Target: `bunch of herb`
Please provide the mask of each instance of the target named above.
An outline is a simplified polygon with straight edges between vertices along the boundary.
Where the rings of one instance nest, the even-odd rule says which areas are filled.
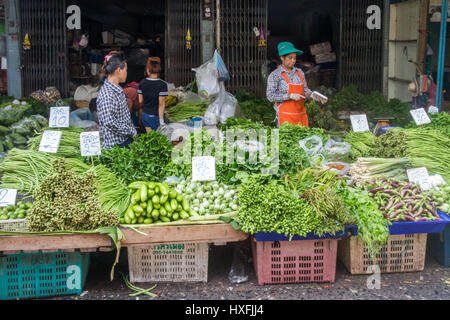
[[[266,99],[257,97],[255,94],[240,90],[236,95],[240,109],[246,118],[254,122],[262,122],[264,125],[273,127],[276,114],[274,107],[274,103],[271,102]]]
[[[380,136],[376,140],[376,145],[374,150],[375,152],[374,156],[380,158],[403,158],[407,157],[407,138],[404,130],[400,129],[393,129]]]
[[[342,129],[337,120],[333,117],[333,113],[325,108],[325,107],[320,105],[314,101],[308,101],[305,105],[308,117],[309,127],[314,128],[321,128],[327,130],[337,131]]]
[[[164,177],[164,170],[171,160],[172,150],[172,146],[168,138],[158,132],[152,131],[148,133],[138,136],[132,144],[130,144],[129,149],[125,148],[120,148],[117,146],[111,149],[103,150],[101,155],[96,160],[97,164],[103,164],[113,172],[127,185],[132,182],[137,181],[161,181]]]

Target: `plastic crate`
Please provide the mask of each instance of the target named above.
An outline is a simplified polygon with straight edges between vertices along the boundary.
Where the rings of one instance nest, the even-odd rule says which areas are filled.
[[[171,244],[156,244],[141,246],[131,246],[127,247],[128,253],[129,273],[131,282],[207,282],[208,276],[208,267],[209,243],[173,243]]]
[[[450,217],[446,214],[438,210],[438,214],[442,220],[438,221],[409,222],[396,222],[389,226],[390,235],[418,234],[423,234],[425,233],[430,234],[435,233],[439,233],[443,232],[447,225],[450,224]],[[358,231],[358,227],[354,225],[349,227],[350,232],[351,230],[352,235],[356,236]]]
[[[429,250],[430,255],[436,259],[439,263],[445,267],[450,267],[450,225],[447,225],[446,229],[440,234],[430,234],[428,237],[428,246],[427,250]]]
[[[427,238],[427,234],[406,234],[402,235],[391,235],[388,242],[375,256],[375,262],[371,260],[366,246],[363,240],[358,237],[351,237],[341,240],[338,250],[338,255],[340,260],[351,274],[372,274],[373,270],[371,266],[377,265],[382,273],[411,272],[421,271],[424,269],[425,261]]]
[[[75,252],[71,253],[63,252],[55,252],[53,253],[23,253],[11,255],[0,256],[0,299],[4,300],[48,297],[77,294],[81,294],[87,275],[90,262],[90,257],[89,253],[85,253]],[[79,275],[81,279],[75,279]]]
[[[270,284],[304,283],[323,282],[328,282],[332,283],[335,281],[337,250],[337,244],[338,240],[334,239],[310,240],[285,241],[263,242],[258,242],[252,237],[252,249],[254,266],[259,285]]]
[[[337,232],[335,235],[327,234],[320,236],[313,233],[309,233],[304,237],[298,235],[294,235],[291,240],[288,236],[274,232],[258,232],[254,234],[255,240],[259,242],[262,241],[270,242],[275,241],[283,241],[306,240],[329,239],[341,239],[345,238],[348,232],[352,232],[353,226],[345,226],[344,231]]]

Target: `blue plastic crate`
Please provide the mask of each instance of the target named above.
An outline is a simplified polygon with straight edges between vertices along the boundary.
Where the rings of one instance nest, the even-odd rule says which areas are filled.
[[[446,214],[438,210],[438,214],[442,220],[438,221],[411,222],[399,222],[393,223],[390,227],[389,225],[390,235],[417,234],[421,234],[425,233],[430,234],[443,232],[447,225],[450,224],[450,217]],[[348,227],[349,231],[356,237],[358,230],[357,226],[353,225]]]
[[[90,257],[89,253],[83,253],[75,252],[71,253],[63,252],[56,252],[52,253],[22,253],[0,257],[0,299],[5,300],[35,298],[77,294],[81,294],[87,275],[90,262]],[[79,276],[81,279],[75,279]]]
[[[445,267],[450,267],[450,224],[448,224],[445,229],[441,234],[432,234],[428,236],[428,249],[427,249],[431,256],[435,258],[439,263]]]
[[[346,226],[344,231],[338,232],[334,235],[329,234],[325,234],[321,237],[313,233],[309,233],[306,237],[304,237],[297,235],[293,235],[292,241],[297,240],[305,240],[328,239],[341,239],[345,238],[348,231],[351,231],[351,226]],[[290,241],[289,236],[285,236],[284,234],[280,234],[275,232],[259,232],[255,234],[254,233],[254,237],[257,242],[263,242],[284,241]]]

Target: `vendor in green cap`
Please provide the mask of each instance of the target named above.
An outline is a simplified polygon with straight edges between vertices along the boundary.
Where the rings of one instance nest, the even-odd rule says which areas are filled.
[[[269,75],[267,89],[267,99],[275,104],[274,108],[277,112],[276,121],[278,127],[285,122],[296,124],[300,124],[305,127],[309,126],[304,102],[305,98],[314,100],[323,103],[324,99],[315,94],[308,88],[303,71],[295,67],[297,56],[304,53],[300,50],[296,49],[292,43],[288,42],[283,42],[278,45],[278,51],[282,64],[274,71]]]

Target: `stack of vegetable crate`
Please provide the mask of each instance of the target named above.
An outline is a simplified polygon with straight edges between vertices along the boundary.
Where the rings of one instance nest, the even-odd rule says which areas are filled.
[[[338,241],[340,233],[333,237],[328,235],[321,237],[309,234],[305,237],[295,236],[291,238],[275,233],[268,233],[258,232],[252,239],[252,249],[254,265],[259,285],[272,284],[303,283],[314,283],[327,282],[334,283],[335,279]]]

